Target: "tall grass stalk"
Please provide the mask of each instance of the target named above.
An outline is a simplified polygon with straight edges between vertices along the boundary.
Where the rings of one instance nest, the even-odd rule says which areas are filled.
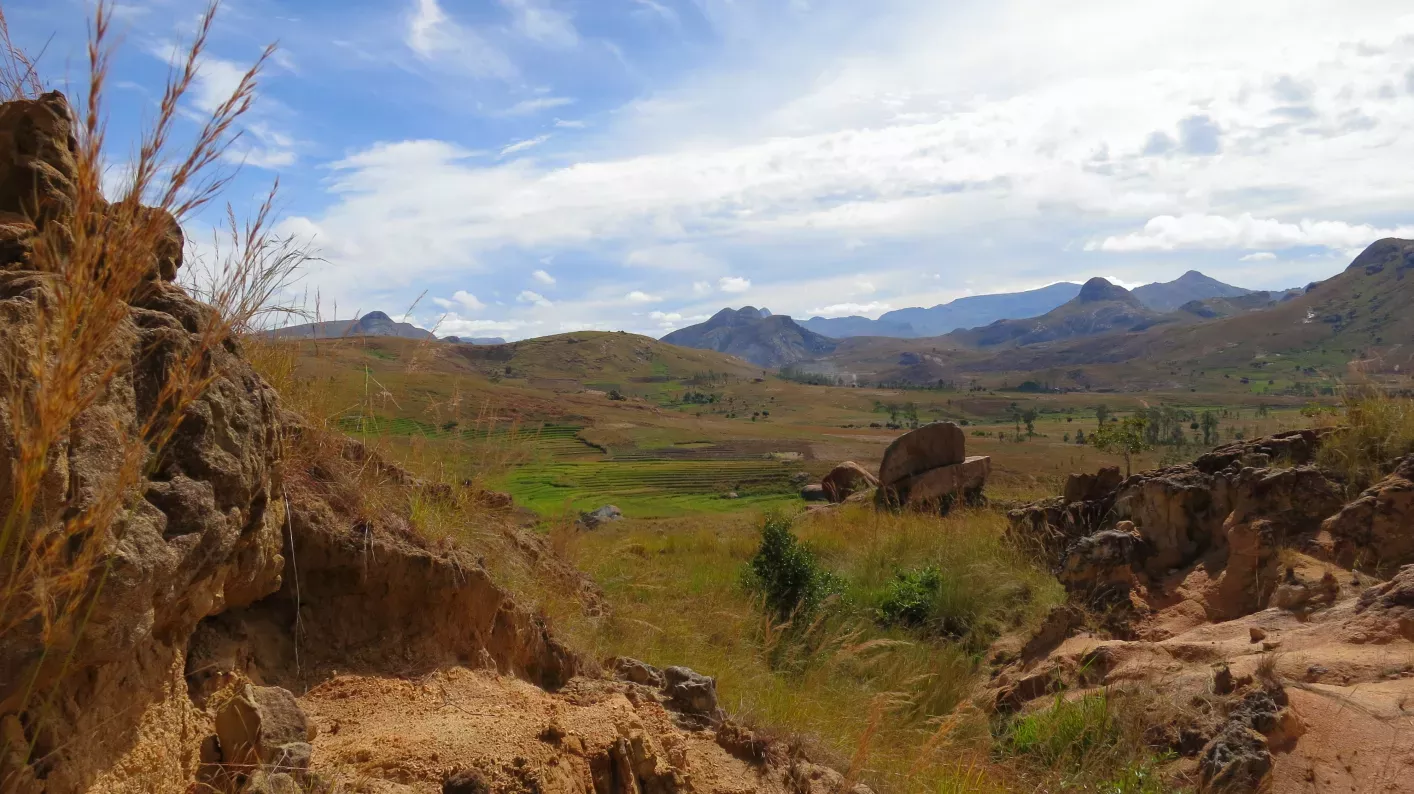
[[[129,306],[151,288],[164,259],[180,255],[180,238],[172,227],[206,207],[228,183],[231,174],[216,167],[238,133],[238,122],[251,106],[261,68],[273,50],[267,49],[183,148],[172,141],[211,31],[218,4],[208,6],[190,45],[171,71],[154,120],[143,134],[118,196],[110,201],[103,196],[106,85],[112,53],[113,4],[100,1],[94,12],[89,44],[86,96],[75,123],[73,196],[34,195],[28,215],[35,228],[29,269],[41,274],[43,297],[33,303],[30,333],[6,340],[0,354],[6,414],[4,430],[12,458],[0,481],[0,635],[37,635],[42,652],[25,674],[17,707],[42,722],[103,588],[112,528],[131,492],[173,436],[187,408],[213,380],[208,354],[264,309],[261,285],[280,280],[264,257],[239,257],[225,265],[222,311],[201,314],[193,343],[177,360],[164,361],[164,376],[150,414],[138,416],[134,427],[112,428],[119,436],[103,477],[80,499],[55,493],[54,483],[77,420],[106,397],[113,382],[130,364],[112,344],[128,334]],[[14,47],[0,17],[0,87],[10,99],[35,99],[42,86],[30,59]],[[244,236],[247,251],[268,246],[268,216],[263,211]]]

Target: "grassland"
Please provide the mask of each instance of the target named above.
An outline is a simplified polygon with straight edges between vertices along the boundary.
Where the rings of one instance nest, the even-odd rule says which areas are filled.
[[[540,529],[604,590],[611,609],[606,616],[585,616],[572,601],[546,595],[540,603],[560,632],[594,656],[631,655],[656,664],[686,664],[717,678],[728,711],[769,736],[801,744],[885,792],[1088,788],[1116,792],[1154,792],[1153,759],[1112,716],[1128,706],[1089,702],[1011,721],[990,719],[971,704],[984,675],[983,649],[998,636],[1025,634],[1059,598],[1054,579],[1003,540],[1004,510],[1011,502],[1055,494],[1067,474],[1119,462],[1074,439],[1098,428],[1101,405],[1115,418],[1153,409],[1187,413],[1177,425],[1188,443],[1143,453],[1134,465],[1149,467],[1202,452],[1199,416],[1211,413],[1210,441],[1227,441],[1310,424],[1305,396],[1258,394],[1236,377],[1215,377],[1210,388],[1179,387],[1138,392],[1023,392],[996,384],[970,385],[964,390],[825,387],[793,382],[706,351],[682,351],[625,334],[583,334],[485,350],[391,339],[284,343],[293,374],[337,426],[369,442],[423,475],[503,490],[539,516]],[[791,531],[836,586],[820,614],[799,624],[771,616],[748,570],[761,542],[762,515],[799,512],[798,474],[817,478],[843,459],[876,466],[886,446],[910,424],[937,419],[965,424],[969,453],[993,456],[992,506],[945,517],[885,516],[861,508],[795,518]],[[898,615],[899,590],[924,586],[924,623],[903,625],[882,616]],[[573,515],[607,503],[618,505],[628,518],[592,531],[577,528]],[[1103,748],[1078,755],[1067,748],[1071,741]]]

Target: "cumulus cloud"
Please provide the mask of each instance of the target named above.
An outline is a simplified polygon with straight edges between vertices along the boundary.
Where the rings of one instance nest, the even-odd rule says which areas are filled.
[[[531,275],[534,280],[542,284],[549,286],[553,286],[556,284],[556,280],[553,276],[543,269],[533,271]]]
[[[649,303],[661,301],[663,297],[648,294],[640,290],[633,290],[625,295],[625,299],[631,302],[638,303]]]
[[[518,302],[532,304],[539,307],[546,308],[553,306],[553,303],[538,293],[528,290],[523,290],[517,297]]]
[[[467,337],[510,334],[518,335],[542,325],[540,321],[476,319],[476,320],[465,319],[455,314],[449,314],[442,318],[437,327],[437,333],[442,336],[454,336]]]
[[[692,288],[694,295],[703,296],[711,293],[713,289],[711,283],[704,281],[697,281],[693,283]]]
[[[1245,262],[1270,261],[1277,259],[1277,255],[1273,252],[1259,251],[1239,257],[1239,261]]]
[[[1250,214],[1228,217],[1213,215],[1190,214],[1181,216],[1164,215],[1150,219],[1141,231],[1087,243],[1085,249],[1118,252],[1242,249],[1282,249],[1295,247],[1314,246],[1345,250],[1362,247],[1382,237],[1414,237],[1414,226],[1380,228],[1367,224],[1352,224],[1340,221],[1302,220],[1294,223],[1254,217]]]
[[[457,290],[450,299],[440,298],[432,298],[435,304],[445,309],[454,310],[459,308],[470,311],[478,311],[485,308],[485,304],[478,300],[476,296],[464,290]]]
[[[882,302],[875,301],[867,303],[840,303],[808,310],[811,315],[829,318],[849,316],[862,316],[871,315],[888,311],[892,309],[892,305]]]
[[[751,281],[745,278],[732,276],[723,277],[718,280],[718,288],[722,291],[728,293],[741,293],[750,289],[751,285]]]

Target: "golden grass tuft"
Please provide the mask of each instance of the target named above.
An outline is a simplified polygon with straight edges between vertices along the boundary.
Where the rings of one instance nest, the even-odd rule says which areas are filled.
[[[1345,480],[1352,496],[1388,474],[1387,466],[1394,459],[1414,452],[1414,400],[1406,396],[1397,396],[1379,388],[1354,386],[1347,389],[1342,401],[1343,419],[1340,426],[1322,443],[1317,459],[1319,464],[1340,474]]]

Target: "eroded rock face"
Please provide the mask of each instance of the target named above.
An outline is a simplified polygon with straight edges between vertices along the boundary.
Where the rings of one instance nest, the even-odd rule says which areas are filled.
[[[874,475],[853,461],[847,461],[838,465],[822,479],[821,484],[830,502],[842,502],[856,493],[877,487],[878,481]]]
[[[210,386],[186,407],[175,434],[160,454],[147,447],[141,482],[120,495],[122,506],[112,524],[95,527],[93,543],[101,543],[92,574],[91,610],[78,637],[48,635],[53,652],[45,656],[46,639],[36,623],[9,632],[0,647],[0,716],[17,717],[43,766],[0,770],[52,791],[81,790],[145,738],[134,729],[149,708],[178,708],[166,700],[189,635],[201,618],[257,600],[281,586],[283,509],[274,468],[280,452],[276,396],[241,358],[238,344],[228,343],[205,350],[202,374],[211,377]],[[212,311],[169,282],[180,264],[180,236],[158,240],[150,283],[133,301],[102,354],[117,371],[52,452],[41,501],[26,530],[35,535],[57,531],[63,518],[89,510],[112,496],[126,449],[142,450],[141,427],[160,410],[167,375],[203,345],[202,331],[216,321]],[[0,104],[0,212],[25,213],[32,221],[25,230],[69,223],[73,205],[73,140],[67,106],[61,94],[48,94],[38,100]],[[0,241],[0,342],[4,357],[20,366],[0,372],[0,391],[23,394],[34,384],[11,379],[28,365],[41,331],[39,305],[53,296],[51,276],[33,271],[26,240],[13,237]],[[40,718],[23,684],[34,679],[37,692],[60,691],[62,707]],[[0,458],[15,458],[14,416],[0,408]],[[0,515],[10,512],[13,491],[8,464],[0,481]],[[170,763],[183,768],[194,761],[173,757]],[[68,670],[61,678],[59,661],[68,658]]]
[[[1332,537],[1335,560],[1346,567],[1357,565],[1378,571],[1392,569],[1414,561],[1414,456],[1403,460],[1388,477],[1365,491],[1322,524],[1322,531]]]
[[[1065,504],[1092,500],[1102,499],[1120,485],[1124,478],[1118,466],[1102,467],[1096,474],[1074,473],[1068,475],[1063,494]]]

